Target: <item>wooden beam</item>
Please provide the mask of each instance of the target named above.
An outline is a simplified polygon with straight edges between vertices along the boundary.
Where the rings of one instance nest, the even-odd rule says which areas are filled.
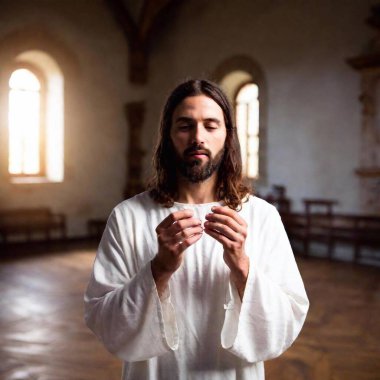
[[[143,84],[147,82],[147,69],[148,63],[145,43],[141,38],[139,29],[122,0],[105,0],[113,14],[115,19],[121,27],[127,40],[130,55],[129,60],[129,79],[132,83]]]
[[[146,0],[143,5],[140,15],[138,26],[141,39],[146,43],[147,42],[157,20],[159,18],[163,11],[169,4],[175,2],[172,0]]]
[[[154,27],[166,8],[170,5],[180,1],[181,0],[145,0],[138,18],[138,22],[135,22],[125,4],[122,0],[105,0],[113,14],[115,19],[121,27],[128,42],[128,46],[130,55],[129,66],[129,78],[132,83],[141,84],[145,84],[148,77],[148,43],[149,39],[152,34]]]

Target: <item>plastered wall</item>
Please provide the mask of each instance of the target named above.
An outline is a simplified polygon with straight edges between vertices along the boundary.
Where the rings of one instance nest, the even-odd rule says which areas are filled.
[[[287,188],[289,197],[293,199],[295,208],[302,208],[302,198],[331,198],[339,200],[338,212],[359,212],[359,183],[354,173],[359,161],[360,104],[358,100],[360,88],[359,75],[346,64],[345,59],[362,53],[373,33],[365,23],[373,1],[334,1],[320,0],[316,2],[306,1],[208,1],[195,0],[184,3],[165,32],[165,38],[156,50],[151,62],[150,101],[153,106],[149,116],[147,131],[157,117],[160,99],[176,81],[188,77],[212,73],[221,62],[234,56],[241,55],[249,56],[261,66],[267,82],[267,175],[267,185],[258,189],[264,194],[272,184],[284,184]]]
[[[33,30],[48,30],[49,40],[65,47],[65,60],[59,63],[67,73],[65,85],[65,181],[58,184],[13,185],[9,183],[4,156],[0,152],[0,208],[10,208],[46,205],[59,212],[65,212],[68,217],[70,237],[86,234],[86,221],[90,218],[107,216],[113,207],[122,200],[127,171],[126,154],[128,147],[127,125],[123,108],[128,101],[144,101],[147,107],[141,144],[147,153],[144,160],[144,179],[149,178],[151,155],[156,136],[159,115],[166,96],[175,84],[189,77],[210,76],[223,61],[238,55],[249,56],[261,66],[267,85],[267,183],[258,190],[265,194],[272,184],[285,184],[296,209],[301,208],[301,200],[307,196],[339,199],[339,212],[359,212],[359,183],[353,171],[358,164],[360,123],[359,76],[344,62],[347,58],[360,54],[372,35],[370,28],[364,24],[373,1],[320,0],[316,2],[307,1],[191,0],[182,2],[171,12],[150,44],[149,77],[146,85],[131,85],[128,80],[128,54],[127,41],[103,0],[60,1],[56,0],[5,1],[0,3],[0,44],[7,54],[0,53],[0,75],[4,57],[13,49],[1,41],[18,30],[27,30],[33,40]],[[5,148],[6,111],[1,109],[0,150]],[[0,104],[6,94],[0,92]]]
[[[27,35],[36,48],[46,47],[52,51],[65,49],[65,59],[60,60],[60,54],[55,57],[65,76],[65,177],[63,183],[27,184],[11,184],[6,174],[7,163],[2,154],[0,186],[0,208],[17,208],[39,206],[48,206],[55,211],[67,214],[70,237],[86,234],[86,222],[90,218],[107,216],[114,205],[122,200],[123,187],[125,182],[126,164],[125,160],[127,139],[126,123],[123,112],[123,105],[130,95],[126,86],[127,78],[126,70],[128,55],[124,38],[103,1],[87,1],[8,1],[0,3],[0,41],[18,31]],[[0,146],[4,149],[6,143],[5,138],[6,118],[2,117],[0,140]],[[3,50],[12,50],[7,44],[3,45]],[[41,35],[42,28],[49,36]],[[2,116],[7,112],[2,108]],[[7,96],[1,92],[0,97]]]

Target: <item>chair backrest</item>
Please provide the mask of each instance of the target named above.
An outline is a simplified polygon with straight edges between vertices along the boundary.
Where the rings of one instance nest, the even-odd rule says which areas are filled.
[[[338,202],[334,200],[326,199],[304,199],[303,201],[304,203],[306,219],[308,227],[316,227],[314,226],[323,227],[331,227],[332,223],[333,212],[333,208]]]
[[[305,210],[306,215],[315,213],[328,215],[332,215],[333,213],[333,207],[338,203],[336,200],[322,199],[303,199]]]

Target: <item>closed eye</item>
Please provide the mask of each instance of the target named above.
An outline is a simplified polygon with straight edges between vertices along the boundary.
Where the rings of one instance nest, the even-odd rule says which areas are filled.
[[[193,127],[190,125],[181,125],[177,126],[177,129],[181,131],[185,131],[190,129]]]
[[[215,118],[208,118],[204,120],[204,124],[205,128],[210,130],[217,129],[221,126],[221,121]]]
[[[175,122],[176,128],[181,131],[186,131],[190,129],[194,126],[194,120],[191,118],[180,116]]]
[[[219,127],[220,126],[216,123],[206,123],[205,126],[206,129],[211,130],[218,129]]]

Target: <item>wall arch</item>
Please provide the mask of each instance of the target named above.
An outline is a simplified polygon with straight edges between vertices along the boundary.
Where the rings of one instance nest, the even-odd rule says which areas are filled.
[[[267,84],[263,69],[255,60],[248,56],[244,55],[239,55],[228,58],[219,64],[211,75],[211,79],[220,85],[230,99],[235,109],[235,98],[240,89],[247,83],[253,83],[257,84],[260,90],[259,94],[260,110],[259,123],[260,127],[259,134],[260,141],[259,148],[259,176],[254,185],[266,185],[267,181],[267,107],[268,103],[267,98]]]
[[[8,178],[8,169],[7,165],[8,159],[7,117],[8,101],[8,81],[11,74],[17,64],[23,63],[33,65],[47,76],[51,85],[50,94],[53,94],[51,98],[56,97],[57,93],[61,91],[62,103],[66,105],[70,103],[70,84],[75,83],[79,77],[80,71],[80,67],[75,53],[70,50],[64,43],[49,30],[40,25],[30,25],[30,26],[11,32],[3,37],[0,41],[0,114],[0,176],[4,178]],[[63,112],[63,104],[62,106],[62,122],[66,120],[67,106]],[[50,177],[53,181],[59,179],[61,175],[56,175],[51,173]],[[63,124],[61,127],[63,132]]]

